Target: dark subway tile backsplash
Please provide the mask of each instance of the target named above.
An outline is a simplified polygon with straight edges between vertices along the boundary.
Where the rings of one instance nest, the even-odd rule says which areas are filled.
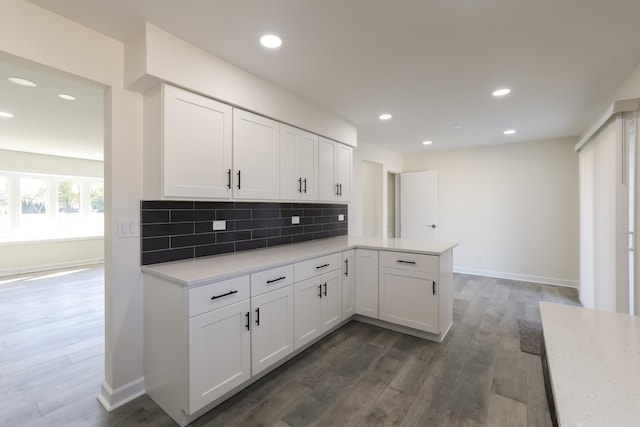
[[[348,205],[323,203],[229,202],[159,201],[141,201],[141,208],[141,261],[143,265],[236,252],[338,236],[347,234],[348,226]],[[218,231],[213,230],[213,220],[226,220],[226,229]],[[300,224],[292,224],[291,216],[300,216]],[[344,221],[338,221],[338,215],[344,215]]]

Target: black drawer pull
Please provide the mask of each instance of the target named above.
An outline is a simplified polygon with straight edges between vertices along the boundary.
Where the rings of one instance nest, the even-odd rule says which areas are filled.
[[[318,285],[319,291],[319,295],[318,295],[321,299],[322,297],[322,284]]]
[[[347,259],[343,262],[345,262],[345,270],[344,274],[347,278],[349,275],[348,270],[349,262],[348,264],[348,259]]]
[[[239,292],[236,290],[232,290],[234,291],[230,291],[224,294],[219,295],[210,297],[212,298],[210,299],[213,300],[227,296],[237,293]]]
[[[413,261],[397,260],[398,263],[408,264],[412,265],[416,265],[416,263],[417,262]]]
[[[326,264],[324,264],[320,266],[316,266],[316,269],[319,269],[327,267],[331,264],[328,263]]]
[[[256,320],[255,322],[259,327],[260,323],[260,309],[259,307],[255,309],[256,313]]]
[[[280,281],[286,279],[286,276],[282,276],[276,279],[268,280],[267,279],[266,283],[269,284]]]
[[[247,330],[250,330],[250,312],[248,312],[245,314],[246,318],[246,324],[245,326]]]
[[[327,284],[325,281],[324,286],[324,296],[327,296]]]

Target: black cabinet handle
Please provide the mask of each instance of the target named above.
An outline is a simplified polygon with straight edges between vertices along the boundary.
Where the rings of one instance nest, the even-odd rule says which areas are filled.
[[[259,307],[255,309],[256,313],[256,320],[255,322],[259,327],[260,323],[260,309]]]
[[[320,266],[316,266],[316,269],[319,269],[324,268],[330,265],[331,264],[326,263],[328,264],[324,264]]]
[[[302,178],[299,178],[298,181],[298,192],[301,193],[302,193]]]
[[[228,169],[227,176],[228,174],[228,183],[227,185],[228,189],[231,189],[231,171],[232,173],[231,169]]]
[[[321,298],[322,298],[322,284],[320,284],[319,286],[318,284],[319,292],[318,296]]]
[[[432,287],[433,293],[434,296],[436,293],[436,283],[435,281],[431,282],[433,283],[433,289]]]
[[[239,169],[237,173],[238,178],[238,182],[237,187],[239,190],[241,187],[241,172]]]
[[[349,267],[348,259],[347,259],[343,262],[345,262],[345,271],[344,275],[347,277],[349,276],[348,271],[348,265]]]
[[[327,284],[325,281],[324,286],[324,296],[327,296]]]
[[[230,291],[224,294],[219,295],[215,296],[213,296],[209,299],[213,300],[227,296],[237,293],[239,292],[236,290],[232,290],[234,291]]]
[[[339,184],[336,183],[336,196],[339,196]]]
[[[248,312],[245,314],[246,318],[246,324],[245,326],[247,330],[250,330],[250,312]]]
[[[303,191],[306,195],[307,191],[307,180],[306,178],[303,180],[304,184],[304,189]]]
[[[342,196],[342,184],[339,184],[339,196]]]
[[[413,261],[397,260],[396,262],[405,264],[416,265],[416,263],[417,262]]]
[[[282,276],[276,279],[268,280],[267,279],[266,283],[269,284],[280,281],[286,279],[286,276]]]

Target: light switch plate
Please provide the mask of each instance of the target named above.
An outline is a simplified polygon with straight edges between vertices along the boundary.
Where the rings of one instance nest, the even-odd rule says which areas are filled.
[[[300,224],[300,217],[298,216],[292,216],[291,221],[292,224]]]
[[[344,216],[343,214],[339,214],[338,217],[338,221],[344,221]]]
[[[121,218],[117,220],[118,226],[118,238],[130,238],[139,236],[139,229],[138,220],[134,218]]]
[[[224,220],[220,220],[216,221],[213,221],[213,229],[214,231],[221,230],[226,230],[226,221]]]

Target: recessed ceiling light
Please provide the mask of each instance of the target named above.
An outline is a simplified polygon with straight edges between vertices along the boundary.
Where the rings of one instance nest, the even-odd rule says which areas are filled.
[[[455,125],[454,124],[453,129],[461,129],[463,126],[459,124]]]
[[[7,118],[12,118],[14,117],[13,114],[5,112],[0,111],[0,117]]]
[[[388,113],[383,113],[385,114],[381,114],[379,117],[380,120],[388,120],[392,118],[392,115]]]
[[[29,80],[23,78],[17,77],[8,77],[8,80],[12,83],[25,87],[35,87],[38,85],[37,84]]]
[[[498,97],[504,96],[510,93],[512,91],[508,88],[504,88],[496,90],[493,93],[492,92],[493,96]]]
[[[512,129],[510,130],[505,130],[504,133],[505,135],[509,135],[517,133],[515,132],[517,131]]]
[[[430,145],[434,142],[430,140],[425,140],[427,141],[423,141],[422,144],[425,145]]]
[[[66,94],[59,94],[58,96],[63,99],[65,100],[72,101],[76,100],[76,98],[74,96]]]
[[[263,35],[260,39],[260,43],[265,47],[272,49],[277,48],[281,46],[282,42],[281,38],[275,35],[269,34],[265,35]]]

